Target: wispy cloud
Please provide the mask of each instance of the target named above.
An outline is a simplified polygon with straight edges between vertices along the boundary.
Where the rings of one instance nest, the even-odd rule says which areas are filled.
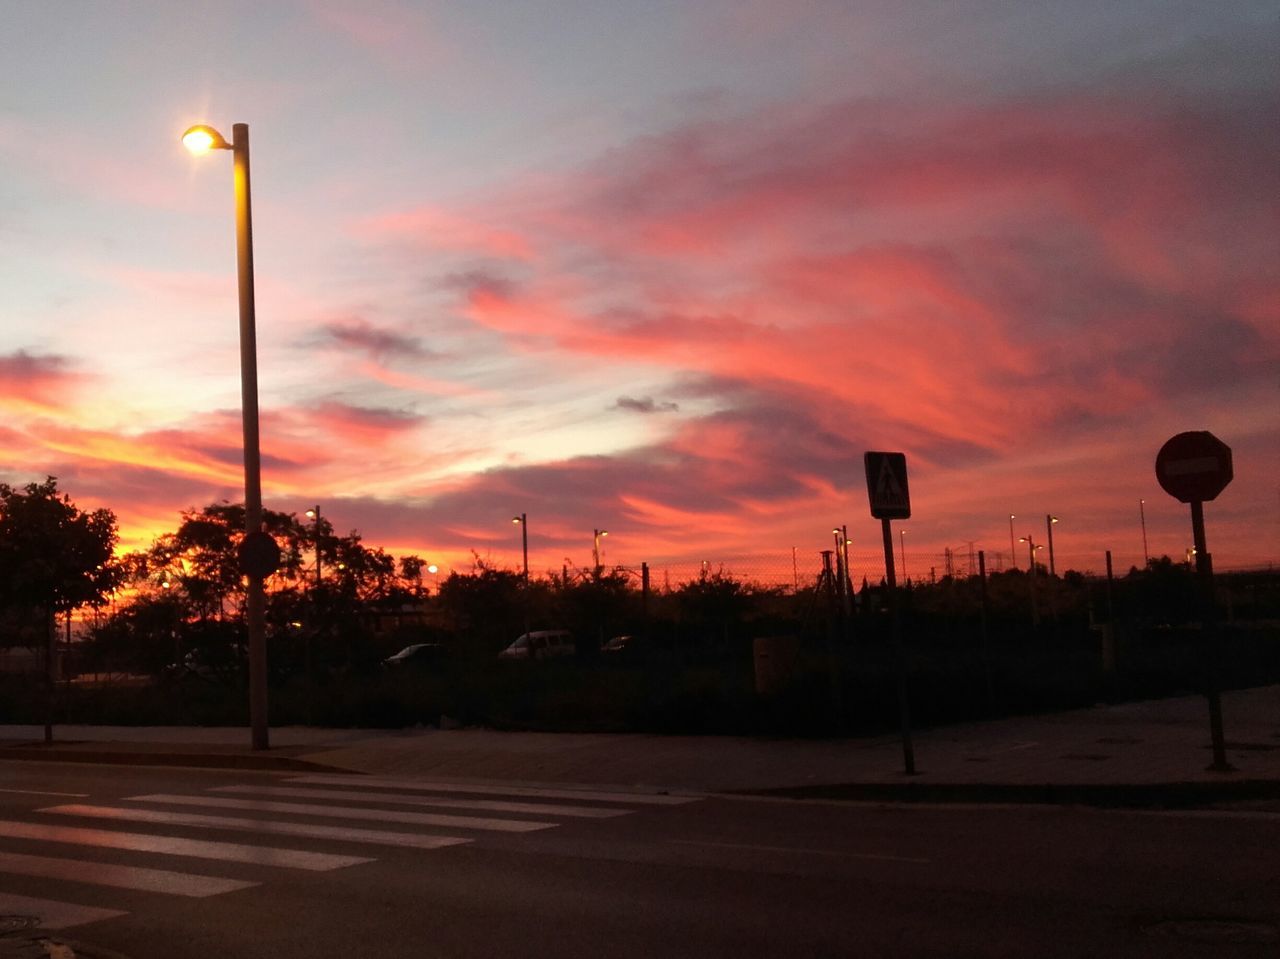
[[[635,398],[628,396],[620,396],[611,408],[615,409],[644,414],[675,412],[679,411],[679,405],[672,401],[665,401],[659,402],[648,396],[640,398]]]

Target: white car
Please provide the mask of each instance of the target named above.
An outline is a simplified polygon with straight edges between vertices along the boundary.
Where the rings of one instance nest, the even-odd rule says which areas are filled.
[[[520,636],[507,647],[499,653],[499,658],[507,660],[538,660],[573,656],[577,650],[571,632],[564,630],[540,630],[529,632]]]

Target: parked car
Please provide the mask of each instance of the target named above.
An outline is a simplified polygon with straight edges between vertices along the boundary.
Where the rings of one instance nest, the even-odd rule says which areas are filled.
[[[610,638],[601,648],[601,653],[609,655],[620,654],[624,654],[629,650],[635,651],[635,637],[628,635],[621,635]]]
[[[229,682],[237,678],[247,668],[247,651],[237,645],[202,646],[191,649],[180,661],[167,665],[164,670],[166,677],[177,680],[196,678],[212,682]]]
[[[498,654],[500,659],[509,660],[540,660],[573,656],[577,650],[571,632],[564,630],[539,630],[523,634]]]
[[[396,669],[410,667],[423,667],[436,665],[446,657],[447,651],[444,645],[436,643],[411,644],[383,660],[381,665],[385,668]]]

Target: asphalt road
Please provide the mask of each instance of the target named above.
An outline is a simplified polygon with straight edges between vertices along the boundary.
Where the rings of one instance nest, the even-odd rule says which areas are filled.
[[[60,935],[142,958],[179,955],[193,959],[383,956],[645,956],[1037,956],[1275,956],[1280,953],[1280,814],[1273,810],[1214,810],[1166,813],[1035,807],[892,806],[741,798],[652,796],[500,787],[487,792],[361,778],[10,762],[0,764],[0,917],[38,917]]]

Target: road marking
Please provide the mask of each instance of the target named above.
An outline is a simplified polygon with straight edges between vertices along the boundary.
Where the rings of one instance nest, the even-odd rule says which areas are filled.
[[[442,827],[517,833],[529,832],[556,827],[555,823],[404,812],[311,804],[248,800],[166,794],[150,794],[124,798],[129,802],[149,802],[167,804],[282,813]]]
[[[8,821],[0,821],[0,836],[126,850],[317,871],[326,871],[374,861],[366,858],[233,843],[217,842],[102,830]]]
[[[307,798],[377,802],[430,807],[471,809],[496,812],[601,819],[628,815],[630,811],[607,808],[479,800],[432,798],[402,794],[284,787],[263,787],[247,785],[213,787],[209,792],[272,796],[292,798]]]
[[[90,794],[82,793],[54,792],[46,791],[18,789],[0,789],[0,793],[50,796],[69,798],[86,798]]]
[[[471,839],[377,830],[186,813],[167,811],[70,804],[38,810],[39,812],[119,821],[194,826],[260,833],[404,847],[431,849],[470,843]]]
[[[0,893],[0,914],[37,917],[40,921],[38,929],[57,930],[100,920],[128,915],[126,911],[87,906],[4,893]]]
[[[874,860],[927,864],[931,863],[932,859],[884,854],[849,852],[847,851],[733,843],[693,840],[666,840],[674,844],[752,851],[827,856],[831,857]]]
[[[430,792],[469,793],[480,795],[500,795],[603,802],[628,803],[640,805],[679,805],[698,801],[702,796],[619,792],[605,792],[582,789],[566,789],[420,781],[369,777],[356,779],[362,787],[393,788]],[[289,778],[289,782],[320,785],[353,785],[352,776],[307,775]]]
[[[124,866],[90,861],[53,858],[13,853],[0,852],[0,872],[183,896],[202,898],[256,886],[259,883],[139,867]]]

